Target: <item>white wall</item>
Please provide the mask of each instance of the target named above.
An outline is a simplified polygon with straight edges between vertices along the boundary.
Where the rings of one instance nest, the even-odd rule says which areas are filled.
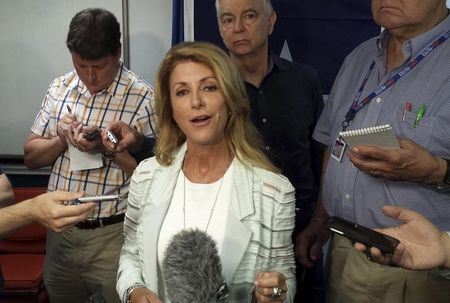
[[[74,14],[84,8],[91,7],[103,7],[113,12],[122,24],[122,0],[0,0],[0,140],[0,156],[18,156],[23,155],[23,144],[29,133],[30,127],[39,109],[49,83],[55,78],[68,72],[72,67],[70,56],[65,44],[66,37],[69,23]],[[171,41],[171,0],[129,0],[130,54],[131,69],[153,85],[155,71],[162,57],[169,48]]]
[[[129,22],[130,28],[130,66],[132,70],[153,85],[157,69],[162,58],[169,49],[171,45],[172,13],[172,1],[168,0],[129,0],[129,12],[130,18]]]
[[[0,0],[0,156],[19,156],[23,154],[23,144],[29,132],[30,127],[38,111],[47,88],[51,80],[69,71],[72,67],[70,57],[64,43],[71,17],[78,11],[87,7],[99,6],[111,10],[121,22],[121,0]],[[130,54],[130,61],[131,69],[150,83],[154,83],[155,74],[160,61],[170,47],[171,39],[171,11],[172,0],[129,0]],[[447,0],[447,5],[450,9],[450,0]]]

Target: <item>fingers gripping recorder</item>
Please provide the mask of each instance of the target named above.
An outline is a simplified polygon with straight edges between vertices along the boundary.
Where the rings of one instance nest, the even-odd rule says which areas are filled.
[[[112,132],[108,130],[106,133],[108,140],[112,142],[115,145],[117,145],[119,141],[116,135]],[[113,152],[103,152],[102,155],[102,157],[108,160],[112,160],[114,159],[116,154]]]
[[[93,202],[99,203],[102,202],[107,202],[105,201],[112,202],[121,200],[125,197],[118,194],[114,194],[112,195],[108,195],[90,196],[86,196],[78,198],[73,200],[67,201],[66,200],[65,205],[76,205],[84,203]]]
[[[331,217],[327,220],[326,225],[331,231],[347,238],[354,242],[358,242],[363,244],[369,247],[375,247],[379,249],[382,253],[393,253],[395,248],[399,244],[399,240],[371,229],[337,217]]]

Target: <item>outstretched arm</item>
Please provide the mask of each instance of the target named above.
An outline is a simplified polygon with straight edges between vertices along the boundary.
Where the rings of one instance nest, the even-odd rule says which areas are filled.
[[[409,269],[424,270],[436,268],[442,266],[450,268],[450,237],[446,232],[442,232],[422,215],[414,211],[404,208],[386,205],[383,209],[384,214],[390,217],[403,221],[403,223],[397,226],[377,230],[390,236],[397,238],[400,242],[392,255],[390,254],[383,255],[379,250],[373,247],[370,248],[370,253],[374,261],[381,264],[394,264]],[[364,252],[367,248],[360,243],[356,243],[355,248]]]
[[[94,203],[86,203],[71,206],[63,205],[64,201],[72,200],[82,196],[82,193],[58,192],[51,192],[36,197],[2,209],[0,209],[0,235],[2,236],[9,232],[34,222],[38,222],[47,227],[57,232],[63,231],[82,220],[93,210]]]
[[[3,174],[1,170],[0,171],[0,208],[9,205],[13,203],[14,199],[14,194],[12,186],[6,174]]]

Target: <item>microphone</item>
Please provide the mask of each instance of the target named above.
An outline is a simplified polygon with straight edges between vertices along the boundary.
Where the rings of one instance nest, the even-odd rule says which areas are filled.
[[[167,290],[168,299],[173,303],[189,303],[196,302],[200,303],[221,302],[228,302],[229,292],[226,284],[222,275],[222,268],[215,241],[207,233],[197,229],[184,229],[173,236],[166,250],[162,268],[164,274]]]

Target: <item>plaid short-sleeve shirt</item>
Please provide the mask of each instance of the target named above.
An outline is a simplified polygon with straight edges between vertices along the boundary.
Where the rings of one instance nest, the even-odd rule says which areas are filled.
[[[111,122],[120,120],[133,127],[145,136],[154,137],[156,124],[154,110],[153,90],[151,86],[120,64],[117,75],[110,87],[99,93],[92,95],[81,81],[75,70],[54,80],[50,85],[40,110],[31,128],[34,134],[47,138],[57,136],[57,124],[60,118],[68,113],[67,104],[72,109],[72,113],[85,125],[90,125],[104,128]],[[67,191],[85,191],[87,195],[119,194],[123,195],[128,192],[129,178],[114,162],[104,159],[103,168],[78,171],[71,171],[68,149],[56,159],[53,165],[48,186],[48,191],[62,190]],[[121,201],[99,203],[91,219],[119,214],[125,211],[126,199]]]

